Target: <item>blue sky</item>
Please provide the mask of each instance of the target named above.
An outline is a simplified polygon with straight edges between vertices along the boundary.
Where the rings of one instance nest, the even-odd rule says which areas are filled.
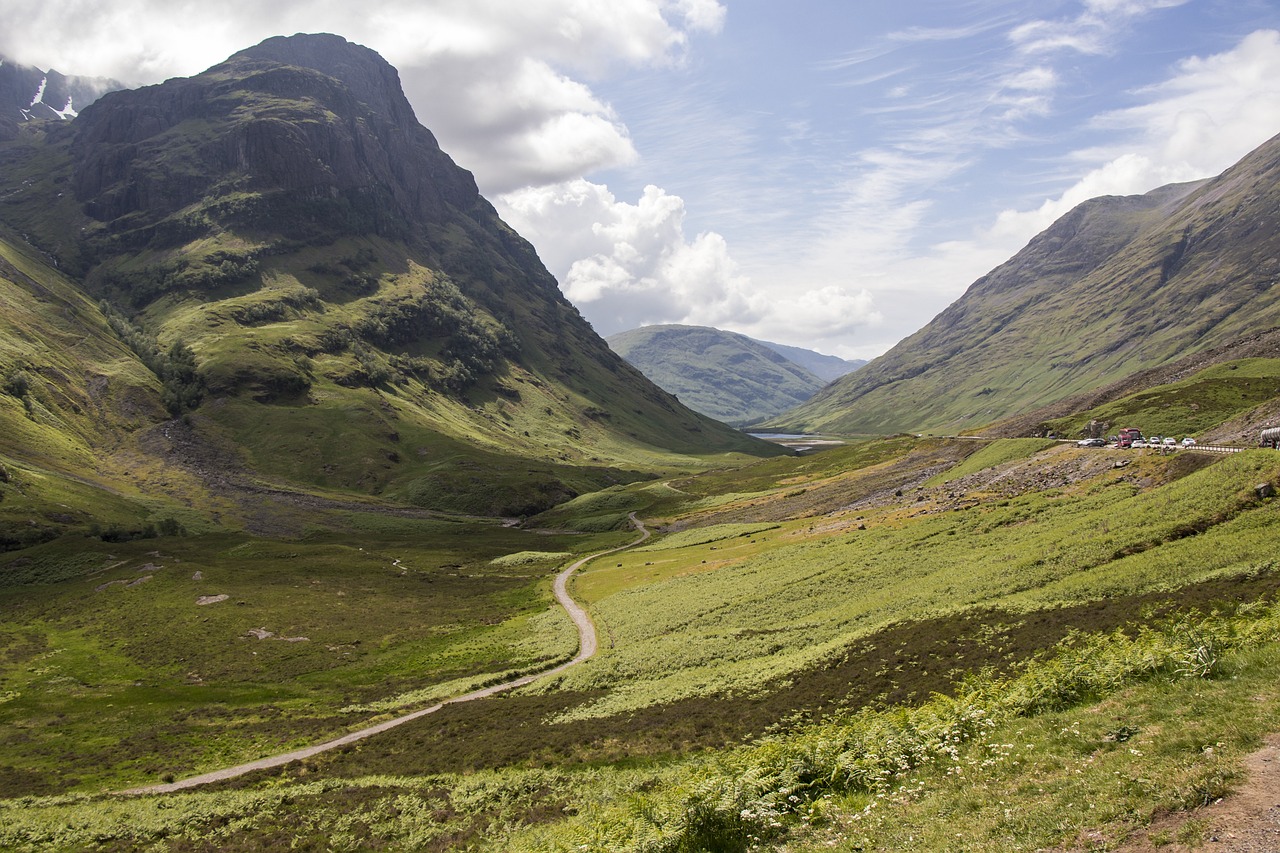
[[[849,357],[873,357],[917,329],[1074,204],[1099,194],[1126,194],[1216,174],[1280,131],[1280,5],[1270,0],[897,0],[596,0],[373,0],[357,6],[316,0],[257,2],[0,0],[0,53],[31,64],[143,83],[195,72],[264,37],[301,31],[330,31],[375,48],[397,66],[418,115],[514,226],[532,241],[568,296],[603,335],[651,322],[703,323]]]

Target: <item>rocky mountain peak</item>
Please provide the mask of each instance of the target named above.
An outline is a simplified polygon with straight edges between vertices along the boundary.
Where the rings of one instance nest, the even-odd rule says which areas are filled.
[[[228,61],[233,62],[243,59],[259,60],[314,70],[340,81],[362,102],[372,110],[399,125],[410,125],[418,123],[415,114],[403,92],[397,70],[374,50],[329,33],[299,34],[269,38],[257,45],[234,54]]]
[[[273,37],[198,75],[109,95],[84,111],[75,125],[73,188],[88,217],[108,225],[106,253],[187,244],[200,228],[243,228],[306,241],[352,231],[404,240],[424,232],[419,226],[445,220],[447,206],[464,213],[484,205],[472,177],[441,151],[433,135],[416,120],[393,67],[372,50],[331,34]],[[203,213],[193,216],[191,205],[200,205]]]
[[[47,71],[0,56],[0,139],[11,137],[19,124],[38,119],[70,119],[106,92],[123,88],[123,84],[114,79],[66,75],[54,70]]]

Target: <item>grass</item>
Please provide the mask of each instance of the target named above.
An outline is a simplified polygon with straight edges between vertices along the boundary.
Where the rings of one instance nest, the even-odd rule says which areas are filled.
[[[1280,392],[1280,359],[1252,358],[1222,363],[1200,371],[1185,380],[1143,390],[1097,408],[1048,422],[1048,426],[1060,435],[1076,436],[1093,419],[1109,424],[1111,433],[1124,426],[1138,426],[1145,434],[1180,437],[1199,434],[1273,398]]]
[[[1243,781],[1239,761],[1275,729],[1268,717],[1277,712],[1275,691],[1264,674],[1280,663],[1274,645],[1233,656],[1229,664],[1232,682],[1162,679],[1128,689],[1101,702],[1003,726],[982,743],[961,751],[950,765],[928,767],[872,806],[867,797],[832,798],[811,816],[803,838],[788,848],[797,851],[826,849],[837,836],[845,846],[869,850],[1032,850],[1078,843],[1105,850],[1126,839],[1197,845],[1205,841],[1206,820],[1194,817],[1193,810],[1229,793]],[[1147,832],[1153,817],[1180,812],[1185,816],[1178,831]]]
[[[952,511],[935,511],[929,504],[909,500],[876,512],[852,512],[824,519],[821,531],[810,522],[795,522],[724,550],[714,544],[653,552],[634,551],[588,567],[577,583],[598,625],[614,643],[595,659],[561,678],[561,687],[582,692],[607,690],[608,696],[569,714],[569,718],[614,714],[704,694],[751,695],[767,682],[810,667],[897,620],[925,618],[970,607],[1008,607],[1022,612],[1182,585],[1220,575],[1243,572],[1274,559],[1271,507],[1250,498],[1253,483],[1280,478],[1280,456],[1256,452],[1241,454],[1157,488],[1143,490],[1110,472],[1070,491],[1040,492]]]
[[[257,785],[142,798],[32,797],[0,804],[0,843],[17,850],[75,847],[193,849],[210,843],[229,850],[261,845],[314,849],[456,849],[463,846],[522,851],[711,849],[728,851],[784,845],[789,850],[829,849],[1012,850],[1064,846],[1086,837],[1097,846],[1141,830],[1156,813],[1194,807],[1228,792],[1239,780],[1239,759],[1271,731],[1280,700],[1273,676],[1279,653],[1275,606],[1187,619],[1137,633],[1080,636],[1013,677],[972,680],[956,697],[936,698],[910,709],[869,710],[759,739],[738,749],[675,762],[566,769],[553,767],[436,775],[370,774],[355,778],[309,778],[315,770],[306,765]],[[1211,670],[1187,670],[1183,663],[1208,640],[1215,644]],[[1180,832],[1189,837],[1197,827],[1190,821]]]
[[[542,850],[598,849],[611,850],[749,849],[776,839],[789,827],[838,826],[822,843],[834,839],[852,849],[1040,849],[1070,841],[1087,830],[1123,833],[1161,809],[1195,807],[1225,794],[1239,777],[1232,763],[1270,731],[1280,697],[1270,673],[1277,659],[1277,610],[1275,605],[1226,615],[1194,618],[1136,632],[1077,637],[1061,646],[1055,655],[1010,678],[975,677],[952,696],[939,696],[915,707],[864,711],[693,762],[645,790],[618,790],[592,801],[579,816],[561,824],[503,840],[509,849]],[[1224,683],[1203,680],[1231,674]],[[1205,658],[1209,668],[1187,665]]]
[[[756,524],[722,524],[696,528],[675,533],[663,537],[653,544],[642,546],[634,550],[640,552],[661,551],[686,548],[731,539],[749,537],[770,530],[777,529],[778,525],[769,523]]]
[[[94,788],[207,769],[339,733],[369,714],[342,708],[373,703],[394,709],[417,701],[410,693],[525,668],[572,654],[578,638],[567,618],[551,604],[548,579],[558,562],[497,559],[508,553],[527,553],[535,534],[488,525],[440,523],[363,538],[329,534],[298,542],[277,542],[227,534],[118,543],[66,538],[30,549],[9,560],[44,582],[0,589],[7,624],[0,634],[0,691],[9,698],[0,706],[0,789],[10,795],[27,788],[23,780],[39,774],[44,790]],[[561,545],[567,553],[587,545],[580,537],[538,537],[538,545]]]

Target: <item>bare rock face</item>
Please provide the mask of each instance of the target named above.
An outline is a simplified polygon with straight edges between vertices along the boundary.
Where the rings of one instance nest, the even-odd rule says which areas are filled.
[[[123,84],[113,79],[65,75],[55,70],[46,71],[0,57],[0,139],[13,138],[20,124],[27,121],[70,119],[106,92],[123,88]]]
[[[275,37],[197,76],[108,95],[86,110],[75,124],[73,191],[89,217],[107,225],[107,252],[174,246],[198,237],[202,227],[245,227],[275,231],[291,239],[311,240],[337,233],[373,233],[404,240],[445,221],[449,206],[464,213],[492,211],[480,197],[472,176],[441,151],[433,135],[417,122],[393,68],[375,52],[334,35]]]

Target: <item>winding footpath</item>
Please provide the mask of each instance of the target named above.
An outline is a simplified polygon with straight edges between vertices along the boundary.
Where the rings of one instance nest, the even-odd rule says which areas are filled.
[[[631,543],[588,555],[576,561],[557,575],[553,586],[555,598],[568,614],[577,627],[579,636],[579,651],[573,659],[552,668],[445,700],[432,706],[367,727],[326,742],[172,782],[132,788],[118,793],[130,795],[170,793],[236,777],[255,771],[274,767],[303,759],[356,742],[436,712],[446,706],[479,700],[529,684],[541,678],[560,673],[591,658],[598,649],[597,633],[587,611],[569,595],[568,584],[573,574],[593,559],[638,546],[650,537],[650,532],[633,512],[628,515],[640,536]]]

